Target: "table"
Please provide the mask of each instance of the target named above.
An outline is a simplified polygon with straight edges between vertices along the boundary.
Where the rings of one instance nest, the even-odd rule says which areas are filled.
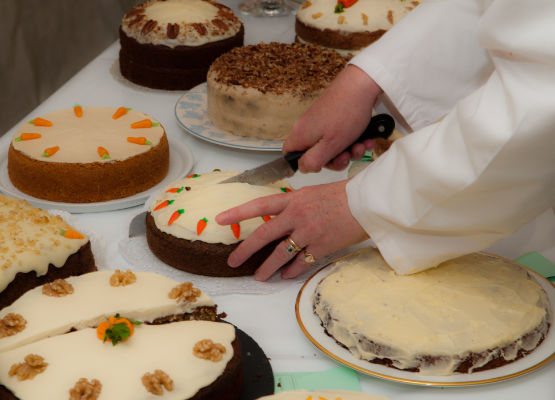
[[[37,115],[72,106],[77,102],[83,105],[127,106],[146,112],[162,122],[170,139],[182,141],[193,152],[195,160],[193,172],[209,171],[215,168],[242,170],[256,166],[275,158],[278,153],[270,152],[257,152],[227,148],[203,141],[183,132],[174,119],[174,105],[184,93],[154,90],[123,84],[115,79],[110,70],[118,59],[119,42],[114,42],[63,86],[21,121],[26,121]],[[269,357],[274,372],[313,371],[323,371],[339,365],[314,347],[301,332],[296,321],[294,311],[296,296],[300,288],[301,283],[293,283],[282,291],[267,295],[229,295],[213,297],[221,310],[228,314],[227,320],[235,324],[255,339]],[[555,361],[531,373],[508,381],[472,387],[444,388],[414,386],[386,381],[359,373],[359,378],[363,391],[399,400],[406,399],[520,399],[532,396],[538,399],[555,399]],[[129,219],[142,208],[138,206],[127,209],[97,213],[87,213],[75,215],[79,225],[103,238],[103,248],[97,259],[98,265],[112,269],[127,269],[131,267],[118,251],[118,241],[127,236]],[[241,16],[245,24],[245,44],[275,41],[292,42],[294,38],[294,17],[265,18]],[[296,187],[333,181],[344,177],[344,173],[325,171],[320,174],[304,176],[298,174],[290,180]],[[525,231],[528,249],[545,250],[541,253],[555,262],[555,249],[534,249],[534,243],[546,239],[541,232],[554,232],[540,223],[533,233]],[[0,149],[5,152],[18,123],[0,139]],[[231,0],[226,3],[237,11],[238,0]],[[499,253],[511,251],[510,247],[499,248]]]

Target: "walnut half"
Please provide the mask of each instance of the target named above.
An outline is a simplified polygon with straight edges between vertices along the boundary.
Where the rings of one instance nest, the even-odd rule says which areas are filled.
[[[217,362],[221,360],[223,355],[226,351],[225,347],[219,343],[215,343],[210,339],[203,339],[195,344],[193,350],[193,354],[197,357],[203,359],[212,361]]]
[[[97,379],[93,379],[90,383],[86,378],[80,378],[74,386],[74,387],[69,390],[70,395],[69,400],[97,400],[101,391],[102,385]]]
[[[135,283],[137,278],[135,274],[131,270],[127,270],[122,272],[121,270],[117,269],[110,278],[110,285],[114,287],[125,286]]]
[[[24,330],[27,322],[20,314],[9,313],[3,317],[0,321],[0,338],[12,336]]]
[[[30,354],[24,357],[24,363],[13,364],[8,372],[9,376],[17,376],[18,380],[21,381],[29,379],[33,379],[37,374],[41,373],[45,370],[49,363],[44,362],[44,358],[38,355]]]
[[[201,294],[200,289],[194,287],[191,282],[186,282],[173,288],[168,295],[170,299],[175,299],[179,302],[188,302],[192,303],[196,301]]]
[[[147,391],[155,395],[163,395],[163,387],[168,391],[173,391],[173,381],[164,371],[157,369],[152,374],[147,372],[142,376],[141,380]]]
[[[54,297],[62,297],[73,293],[74,289],[72,285],[63,279],[57,279],[50,283],[44,284],[42,288],[42,293],[47,296]]]

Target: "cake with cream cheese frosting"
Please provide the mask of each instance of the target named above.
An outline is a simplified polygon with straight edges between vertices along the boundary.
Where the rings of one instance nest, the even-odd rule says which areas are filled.
[[[252,275],[273,250],[277,242],[272,242],[256,253],[242,265],[236,268],[230,268],[227,264],[227,258],[240,242],[272,217],[262,216],[239,222],[230,226],[222,226],[215,222],[216,215],[223,211],[260,197],[282,193],[292,189],[284,180],[265,186],[256,186],[243,183],[218,184],[240,172],[215,170],[209,173],[193,174],[184,179],[172,183],[150,203],[146,219],[147,231],[146,235],[149,248],[163,262],[173,267],[195,274],[211,276],[237,276]]]
[[[289,44],[273,42],[268,44],[262,43],[234,49],[217,58],[210,67],[207,79],[207,114],[212,123],[218,128],[235,135],[260,139],[283,140],[288,136],[294,123],[310,106],[345,66],[345,61],[337,52],[308,44]]]
[[[46,211],[34,207],[22,200],[0,195],[0,310],[9,305],[27,291],[35,287],[55,280],[96,270],[95,262],[89,238],[84,234],[77,231],[59,216],[52,215]]]
[[[296,14],[295,24],[296,40],[300,42],[305,42],[317,44],[336,50],[348,59],[355,55],[378,39],[410,11],[419,4],[419,1],[383,0],[306,0],[300,7]]]
[[[399,369],[417,372],[424,375],[435,376],[477,372],[505,365],[525,356],[536,349],[547,335],[552,320],[552,311],[546,294],[538,283],[520,265],[485,254],[475,253],[442,263],[438,267],[411,275],[397,275],[375,249],[364,249],[337,262],[328,275],[319,282],[313,297],[313,307],[326,332],[355,356],[361,359]]]
[[[21,125],[14,134],[8,153],[8,172],[10,180],[17,189],[34,197],[51,201],[71,203],[83,203],[100,202],[127,197],[151,188],[165,178],[169,168],[169,146],[164,128],[158,121],[139,111],[124,107],[82,107],[77,105],[72,109],[63,109],[46,114]]]
[[[284,391],[271,395],[261,397],[257,400],[334,400],[387,400],[385,397],[373,395],[365,393],[345,390],[316,390],[312,391],[306,390],[287,390],[289,391]]]
[[[176,90],[189,89],[205,81],[208,68],[213,61],[221,54],[243,44],[244,36],[244,26],[230,8],[212,0],[151,0],[138,5],[123,17],[120,29],[120,45],[119,62],[122,75],[129,80],[140,85],[159,89]]]
[[[0,398],[5,399],[31,400],[47,398],[94,399],[131,397],[135,399],[150,398],[154,395],[169,399],[223,399],[236,400],[241,392],[242,373],[239,341],[231,324],[216,321],[216,306],[210,297],[188,282],[182,283],[150,272],[114,271],[104,270],[62,280],[40,287],[28,292],[0,314]]]

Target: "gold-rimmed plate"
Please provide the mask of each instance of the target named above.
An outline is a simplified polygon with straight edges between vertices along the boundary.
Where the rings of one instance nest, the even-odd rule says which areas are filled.
[[[297,321],[302,331],[311,342],[327,356],[357,371],[382,379],[414,385],[448,387],[478,385],[502,381],[524,375],[537,369],[547,364],[555,358],[555,330],[553,320],[547,336],[539,347],[526,356],[514,362],[501,367],[469,374],[458,374],[447,376],[427,376],[412,372],[404,371],[358,359],[345,348],[341,346],[332,338],[326,334],[319,318],[314,314],[312,306],[312,296],[318,284],[331,270],[332,263],[318,271],[308,279],[299,291],[296,301],[295,309]],[[531,276],[540,284],[547,294],[551,306],[555,311],[555,286],[550,282],[535,272],[513,261],[487,253],[480,253],[485,256],[492,257],[517,265],[528,270]]]

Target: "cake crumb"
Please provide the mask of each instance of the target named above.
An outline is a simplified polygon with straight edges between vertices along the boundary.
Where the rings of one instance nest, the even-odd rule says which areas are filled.
[[[321,12],[316,13],[312,14],[312,18],[315,19],[317,19],[323,16],[323,13]]]
[[[149,373],[145,373],[141,379],[141,380],[147,391],[155,395],[163,395],[163,387],[168,391],[173,391],[173,380],[163,371],[157,368],[153,374]]]
[[[367,26],[368,24],[368,17],[365,13],[361,13],[362,18],[363,22],[363,25]]]
[[[193,354],[197,357],[203,359],[212,361],[217,362],[221,360],[223,355],[226,351],[225,347],[219,343],[215,343],[210,339],[203,339],[195,344],[193,350]]]
[[[7,336],[12,336],[24,330],[27,322],[20,314],[9,313],[3,317],[0,321],[0,338],[9,337]]]
[[[30,354],[24,357],[24,363],[13,364],[10,369],[8,373],[9,377],[16,376],[20,382],[24,380],[33,379],[37,375],[45,370],[49,363],[44,362],[44,358],[38,355],[34,354]]]
[[[61,297],[74,293],[74,288],[70,283],[63,279],[57,279],[50,283],[44,284],[42,288],[42,293],[47,296],[54,297]]]
[[[387,16],[388,21],[393,25],[394,23],[393,15],[393,11],[391,10],[389,10]]]
[[[91,383],[85,378],[80,378],[73,388],[69,390],[70,396],[69,400],[97,400],[101,391],[102,385],[97,379],[93,379]]]
[[[345,22],[345,17],[343,16],[339,16],[338,19],[338,21],[337,21],[339,25],[344,24]]]
[[[192,303],[196,301],[201,294],[200,289],[194,287],[191,282],[186,282],[173,288],[170,292],[168,296],[171,299],[176,299],[177,302],[188,302]]]
[[[305,1],[307,2],[302,3],[301,8],[302,9],[308,8],[308,7],[312,5],[313,4],[309,1]]]
[[[110,285],[114,287],[125,286],[135,283],[137,278],[135,274],[131,270],[127,270],[123,272],[121,270],[117,269],[110,278]]]

